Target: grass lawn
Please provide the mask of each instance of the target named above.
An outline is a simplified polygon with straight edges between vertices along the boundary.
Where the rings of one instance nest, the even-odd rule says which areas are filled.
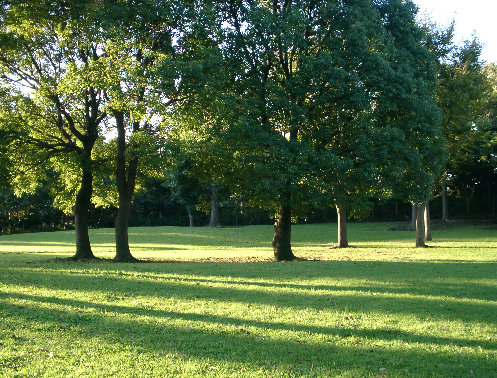
[[[0,376],[336,376],[458,376],[497,377],[497,226],[462,224],[433,231],[432,248],[414,249],[414,233],[406,231],[389,231],[390,223],[357,223],[349,225],[350,250],[329,249],[336,240],[336,225],[303,225],[294,227],[292,232],[294,253],[309,260],[289,263],[270,263],[272,226],[256,226],[220,229],[167,227],[130,229],[130,242],[135,258],[148,259],[148,263],[122,264],[106,261],[80,264],[55,258],[70,257],[74,251],[74,232],[58,232],[0,236]],[[113,229],[92,230],[90,237],[97,257],[113,257]]]

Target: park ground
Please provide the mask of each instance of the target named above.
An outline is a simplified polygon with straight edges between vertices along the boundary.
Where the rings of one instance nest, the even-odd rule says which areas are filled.
[[[414,233],[388,223],[354,223],[349,225],[350,249],[331,249],[336,239],[336,225],[297,225],[292,231],[294,253],[305,261],[279,263],[271,262],[272,226],[253,226],[237,228],[196,228],[166,227],[130,228],[130,243],[134,256],[147,262],[126,264],[112,262],[113,244],[113,229],[92,230],[91,237],[95,254],[104,260],[97,262],[73,262],[65,260],[74,253],[74,233],[70,231],[0,236],[0,376],[317,376],[389,376],[462,376],[497,377],[497,226],[493,224],[466,224],[435,225],[430,248],[414,249]]]

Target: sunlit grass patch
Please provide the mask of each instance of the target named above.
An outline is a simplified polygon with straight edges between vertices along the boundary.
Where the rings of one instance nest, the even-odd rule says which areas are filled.
[[[339,250],[329,248],[336,240],[334,225],[298,226],[293,230],[295,254],[311,260],[292,263],[270,263],[272,226],[217,229],[203,228],[193,229],[172,227],[131,229],[130,238],[134,254],[153,263],[121,264],[104,261],[97,263],[76,263],[52,258],[72,256],[72,232],[0,236],[0,375],[169,376],[474,376],[491,377],[497,375],[497,231],[467,225],[434,232],[433,248],[414,249],[412,231],[389,231],[386,223],[350,225],[351,249]],[[112,257],[112,230],[92,230],[95,253],[100,257]]]

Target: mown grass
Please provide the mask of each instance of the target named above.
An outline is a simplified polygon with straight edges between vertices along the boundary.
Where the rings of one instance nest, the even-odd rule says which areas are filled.
[[[149,263],[121,264],[104,261],[96,263],[76,263],[53,258],[70,257],[74,250],[73,232],[61,232],[0,236],[0,376],[42,375],[47,376],[374,376],[497,376],[497,227],[462,225],[434,231],[432,248],[415,250],[412,231],[387,231],[391,225],[383,223],[350,224],[349,236],[353,248],[345,250],[329,249],[336,240],[336,225],[305,225],[293,227],[294,253],[310,260],[291,263],[271,263],[271,226],[213,229],[168,227],[131,229],[130,238],[134,255]],[[113,230],[92,230],[91,237],[96,255],[104,258],[113,256]]]

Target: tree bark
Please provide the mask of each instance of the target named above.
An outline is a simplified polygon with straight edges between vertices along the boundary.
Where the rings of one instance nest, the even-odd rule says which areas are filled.
[[[132,255],[130,251],[128,237],[128,231],[132,197],[134,193],[138,161],[137,156],[130,159],[128,167],[126,167],[126,139],[124,119],[124,112],[114,112],[114,117],[116,121],[116,126],[118,134],[117,139],[116,180],[119,199],[119,206],[117,214],[115,218],[115,232],[116,252],[114,261],[129,262],[138,261]]]
[[[81,186],[77,193],[74,208],[76,243],[76,252],[72,259],[77,260],[94,259],[95,257],[91,248],[88,229],[88,220],[90,203],[93,191],[93,173],[91,167],[91,163],[89,158],[83,159],[82,176]]]
[[[296,258],[292,251],[291,244],[291,206],[281,204],[279,208],[278,220],[274,223],[274,233],[273,240],[272,244],[274,252],[274,257],[275,261],[291,261]]]
[[[215,186],[211,186],[211,208],[209,226],[211,227],[215,227],[219,226],[220,212],[218,200],[218,188]]]
[[[426,247],[425,240],[424,219],[424,205],[419,205],[421,206],[417,206],[416,227],[416,247]]]
[[[417,209],[416,205],[413,203],[411,207],[411,222],[409,228],[409,230],[414,231],[416,230]]]
[[[125,196],[119,195],[119,206],[117,214],[115,218],[115,231],[116,253],[114,259],[116,261],[126,262],[131,261],[137,261],[132,255],[130,251],[128,237],[129,217],[130,219],[131,201]]]
[[[443,222],[447,222],[449,220],[448,201],[448,196],[447,185],[445,181],[442,185],[442,220]]]
[[[190,206],[186,206],[187,212],[188,212],[189,222],[189,227],[194,227],[194,217],[192,212]]]
[[[337,247],[340,248],[346,248],[350,245],[348,245],[347,226],[347,214],[346,210],[337,206],[337,218],[338,238]]]
[[[429,201],[427,201],[425,205],[424,219],[425,235],[425,240],[428,241],[432,241],[431,228],[431,223],[430,208]]]

